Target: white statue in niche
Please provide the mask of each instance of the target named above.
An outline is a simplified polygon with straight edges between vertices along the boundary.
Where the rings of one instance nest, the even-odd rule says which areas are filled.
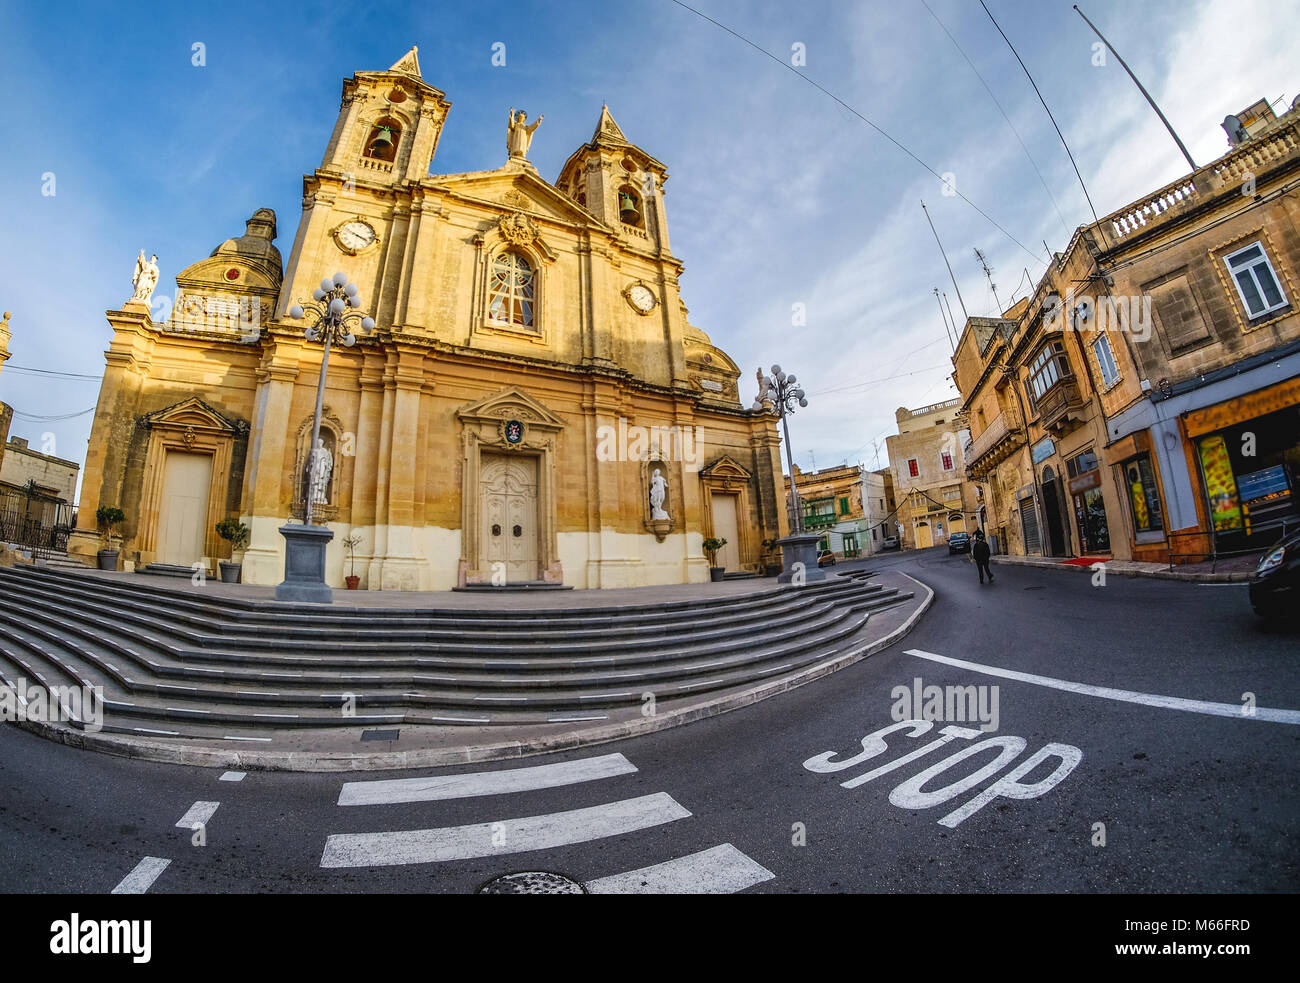
[[[670,517],[663,507],[666,497],[666,482],[659,469],[654,469],[650,482],[651,520],[666,520]]]
[[[309,461],[310,477],[309,484],[311,504],[328,504],[328,490],[333,467],[333,457],[329,449],[325,447],[323,438],[318,437],[316,446],[311,452]]]

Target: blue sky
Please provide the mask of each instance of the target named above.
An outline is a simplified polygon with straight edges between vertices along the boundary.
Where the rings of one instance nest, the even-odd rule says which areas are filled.
[[[176,273],[234,235],[257,206],[275,208],[286,258],[300,212],[302,175],[318,166],[337,111],[341,81],[355,70],[384,69],[417,43],[424,76],[454,103],[432,169],[439,174],[492,169],[503,163],[506,107],[546,114],[529,155],[548,180],[592,130],[605,100],[629,139],[668,165],[667,206],[673,250],[687,265],[681,284],[691,320],[742,366],[742,400],[752,401],[754,368],[776,362],[799,375],[812,403],[791,422],[797,464],[804,468],[860,461],[882,465],[895,409],[953,397],[949,346],[932,289],[946,290],[959,320],[961,311],[918,201],[924,198],[944,240],[970,315],[993,314],[995,305],[972,248],[986,251],[1004,304],[1044,270],[1043,239],[1057,250],[1090,214],[1068,160],[1024,75],[976,0],[926,0],[987,81],[1041,170],[1051,196],[978,77],[920,0],[692,3],[788,65],[795,42],[807,51],[802,72],[882,127],[987,212],[1015,242],[884,138],[793,72],[671,0],[286,5],[230,1],[219,4],[7,4],[0,8],[6,146],[0,164],[6,234],[0,237],[0,309],[13,311],[10,364],[100,377],[110,333],[102,313],[127,299],[135,255],[143,247],[159,256],[161,293],[172,293]],[[1300,20],[1300,2],[1087,0],[1082,6],[1145,82],[1200,165],[1227,151],[1221,119],[1261,98],[1292,100],[1300,83],[1292,39]],[[1066,1],[986,0],[1036,79],[1073,149],[1099,214],[1105,214],[1186,173],[1181,155],[1114,59],[1092,65],[1094,36]],[[94,407],[99,383],[3,370],[0,396],[20,413],[10,432],[82,462],[92,417],[40,421]],[[506,44],[506,66],[492,66],[492,44]],[[205,44],[206,66],[192,65],[193,43]],[[806,325],[791,326],[793,304],[805,305]],[[55,175],[54,196],[42,195],[46,173]]]

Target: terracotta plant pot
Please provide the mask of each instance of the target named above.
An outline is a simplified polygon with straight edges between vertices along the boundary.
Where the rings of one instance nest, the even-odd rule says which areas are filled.
[[[722,582],[724,579],[725,567],[709,567],[711,582]]]
[[[345,579],[346,586],[348,590],[355,590],[359,589],[360,577],[356,575],[346,576]]]

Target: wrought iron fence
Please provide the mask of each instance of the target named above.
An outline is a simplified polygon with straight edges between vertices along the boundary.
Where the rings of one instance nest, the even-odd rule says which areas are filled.
[[[31,551],[34,556],[50,556],[66,552],[69,535],[75,524],[76,509],[71,504],[13,488],[0,488],[0,541]]]

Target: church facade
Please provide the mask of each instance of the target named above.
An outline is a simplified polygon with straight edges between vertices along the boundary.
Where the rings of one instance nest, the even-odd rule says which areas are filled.
[[[591,139],[572,154],[552,184],[526,158],[539,123],[510,109],[505,163],[493,170],[447,175],[429,174],[450,104],[443,92],[423,81],[415,48],[387,71],[359,72],[344,82],[340,111],[319,169],[304,178],[303,211],[285,268],[276,245],[276,215],[255,210],[244,233],[179,273],[170,318],[154,321],[156,265],[138,262],[135,297],[107,315],[113,334],[91,436],[73,551],[90,558],[100,546],[93,519],[100,504],[123,508],[124,557],[139,565],[209,566],[230,553],[213,528],[224,517],[239,517],[253,533],[243,560],[243,582],[274,585],[284,578],[283,524],[302,521],[310,498],[312,518],[335,532],[327,556],[327,582],[338,587],[354,571],[368,589],[435,590],[480,583],[547,583],[596,588],[707,581],[704,538],[727,539],[717,561],[733,571],[758,570],[763,541],[786,534],[776,419],[741,407],[738,366],[689,321],[677,285],[684,268],[668,246],[663,164],[627,140],[606,107]],[[288,312],[338,271],[350,278],[375,329],[330,352],[314,481],[307,466],[323,349]]]

